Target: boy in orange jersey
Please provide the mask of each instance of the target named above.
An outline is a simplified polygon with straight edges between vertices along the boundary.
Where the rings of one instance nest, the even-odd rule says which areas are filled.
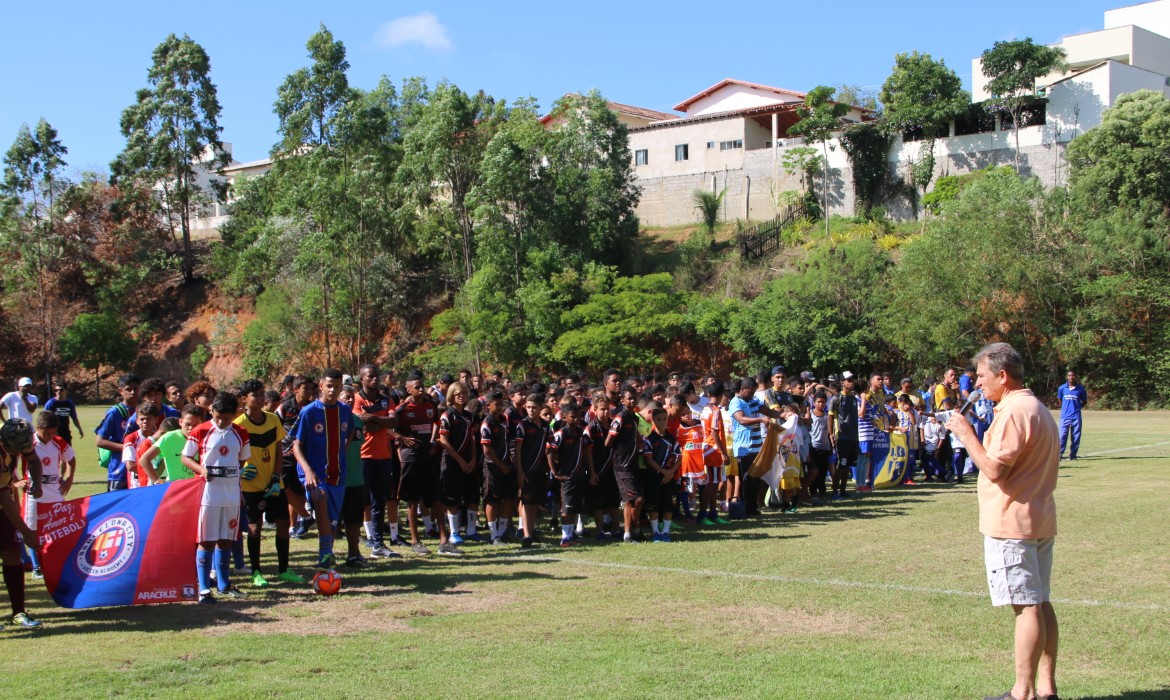
[[[724,387],[721,382],[713,381],[704,388],[708,401],[700,416],[704,435],[704,462],[707,473],[707,479],[702,491],[698,513],[700,526],[707,526],[730,523],[720,516],[717,506],[717,497],[719,488],[727,479],[726,469],[728,458],[722,408]]]

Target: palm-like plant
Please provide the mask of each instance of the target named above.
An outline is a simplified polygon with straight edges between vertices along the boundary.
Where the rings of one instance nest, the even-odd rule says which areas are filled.
[[[693,193],[693,201],[696,209],[700,214],[701,221],[710,235],[714,238],[715,228],[719,222],[720,210],[727,190],[725,188],[718,193],[697,189]]]

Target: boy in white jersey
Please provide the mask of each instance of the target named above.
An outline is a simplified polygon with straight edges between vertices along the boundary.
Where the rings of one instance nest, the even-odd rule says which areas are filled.
[[[219,594],[231,597],[242,597],[242,593],[230,584],[228,564],[233,542],[238,535],[241,493],[240,478],[241,467],[251,456],[248,431],[233,423],[238,413],[238,399],[233,393],[223,392],[217,394],[210,407],[212,419],[198,426],[189,434],[182,458],[184,466],[205,480],[198,525],[197,571],[200,589],[199,603],[214,603],[209,576],[214,565]]]
[[[58,416],[48,411],[37,414],[34,438],[34,449],[42,470],[41,484],[42,492],[40,497],[35,497],[29,490],[24,493],[23,515],[26,524],[32,531],[37,529],[37,505],[63,501],[71,486],[76,467],[76,458],[72,447],[58,435]],[[36,543],[25,543],[29,546],[34,568],[32,578],[39,579],[43,578]]]

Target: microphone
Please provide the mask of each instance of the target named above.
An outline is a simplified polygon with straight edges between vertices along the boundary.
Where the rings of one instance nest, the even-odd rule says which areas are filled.
[[[983,394],[978,388],[969,392],[967,400],[963,406],[959,410],[960,415],[966,415],[975,409],[975,404],[983,398]]]

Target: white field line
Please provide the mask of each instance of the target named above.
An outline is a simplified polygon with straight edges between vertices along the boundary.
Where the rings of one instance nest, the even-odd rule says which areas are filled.
[[[598,561],[568,557],[514,555],[507,558],[519,560],[534,560],[572,564],[581,566],[662,573],[808,585],[819,585],[861,589],[921,593],[958,597],[987,598],[989,593],[949,589],[940,589],[902,584],[861,582],[842,579],[825,579],[792,577],[777,575],[744,573],[731,571],[675,568]],[[1122,609],[1160,611],[1166,610],[1168,606],[1159,604],[1149,604],[1107,601],[1067,599],[1053,597],[1052,603],[1092,607],[1104,607]]]
[[[1159,443],[1108,450],[1085,454],[1086,457],[1096,456],[1121,452],[1141,450],[1143,449],[1170,445],[1170,441],[1159,442]]]

